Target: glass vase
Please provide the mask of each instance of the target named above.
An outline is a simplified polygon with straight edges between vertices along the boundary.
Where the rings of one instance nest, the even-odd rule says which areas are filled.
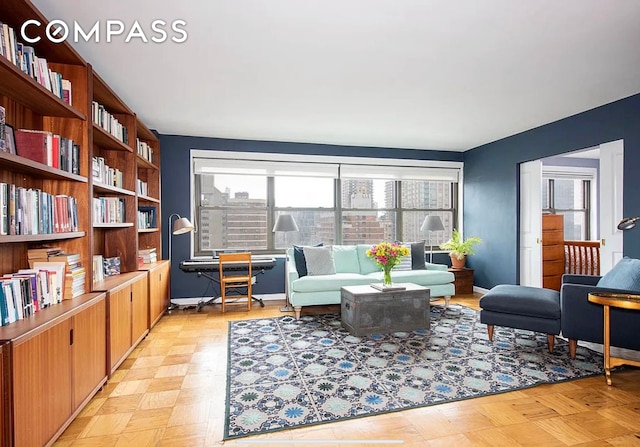
[[[391,272],[391,268],[389,268],[385,267],[384,269],[383,267],[383,285],[388,286],[390,286],[392,283]]]

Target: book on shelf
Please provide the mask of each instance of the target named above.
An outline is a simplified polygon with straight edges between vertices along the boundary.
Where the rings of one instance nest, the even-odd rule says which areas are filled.
[[[6,152],[8,150],[6,142],[6,137],[5,124],[6,126],[5,115],[6,115],[4,107],[0,105],[0,151]]]
[[[121,263],[120,257],[111,257],[103,259],[104,271],[105,276],[111,276],[120,274],[120,261]]]
[[[138,206],[138,228],[143,229],[157,228],[156,207],[152,206]]]
[[[46,247],[32,248],[27,250],[27,258],[30,268],[34,268],[33,262],[48,262],[49,258],[61,253],[63,251],[58,247],[54,247],[44,246]]]
[[[48,161],[50,157],[49,154],[52,150],[52,132],[24,129],[15,130],[16,153],[20,156],[47,165],[49,165]]]
[[[48,272],[49,281],[50,283],[49,287],[52,298],[52,304],[54,304],[62,302],[64,290],[65,290],[66,266],[66,262],[44,261],[33,261],[31,268]]]
[[[140,249],[139,248],[138,255],[140,259],[142,259],[143,264],[148,264],[157,262],[157,254],[155,246],[154,248]]]
[[[92,268],[93,274],[93,282],[98,282],[103,281],[105,276],[104,273],[104,263],[102,255],[94,255],[93,258]]]
[[[51,167],[76,174],[79,174],[79,165],[80,147],[72,140],[50,132],[46,131],[30,129],[20,129],[15,131],[15,142],[17,155],[33,160]]]
[[[63,299],[67,299],[74,298],[85,293],[85,285],[86,269],[82,266],[80,253],[59,253],[48,258],[49,261],[58,262],[63,262],[65,265],[65,275],[64,284]]]

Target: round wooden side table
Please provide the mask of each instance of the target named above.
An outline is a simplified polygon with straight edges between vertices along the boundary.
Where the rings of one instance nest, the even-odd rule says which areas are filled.
[[[612,386],[611,373],[611,368],[625,364],[640,367],[640,361],[636,361],[617,357],[610,356],[610,308],[613,307],[634,310],[640,310],[640,295],[621,294],[611,293],[590,293],[588,296],[588,301],[593,303],[602,305],[604,310],[604,331],[603,336],[604,344],[603,348],[604,354],[605,372],[607,384]]]

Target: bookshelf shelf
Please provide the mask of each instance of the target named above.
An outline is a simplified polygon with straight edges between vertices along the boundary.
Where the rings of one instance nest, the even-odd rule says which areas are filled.
[[[86,237],[86,232],[66,232],[64,233],[41,234],[31,235],[4,235],[0,236],[0,243],[38,242],[62,240],[80,238]]]
[[[21,71],[4,57],[0,57],[0,78],[3,80],[0,84],[0,95],[8,97],[19,102],[33,111],[41,115],[65,118],[74,118],[82,120],[86,120],[86,115],[67,104]]]
[[[129,228],[134,226],[134,224],[129,222],[124,222],[126,223],[94,223],[93,226],[94,228],[109,229],[114,229]]]
[[[47,166],[38,162],[34,161],[15,155],[0,151],[0,163],[7,169],[17,172],[28,174],[36,175],[42,178],[57,180],[69,180],[78,182],[87,183],[88,179],[85,177],[58,169]]]
[[[138,200],[140,201],[156,203],[160,203],[160,199],[158,199],[151,197],[148,196],[138,195]]]
[[[151,162],[143,157],[139,155],[137,155],[137,161],[138,167],[142,167],[150,169],[156,169],[154,170],[160,169]]]
[[[95,192],[112,193],[130,196],[135,196],[135,193],[136,192],[113,186],[100,183],[94,182],[93,186]]]
[[[97,124],[93,123],[93,139],[94,143],[104,148],[105,149],[112,150],[129,152],[133,152],[132,148],[119,140],[103,129]]]
[[[149,228],[145,229],[138,229],[138,232],[141,233],[155,233],[159,232],[159,229],[157,228]]]

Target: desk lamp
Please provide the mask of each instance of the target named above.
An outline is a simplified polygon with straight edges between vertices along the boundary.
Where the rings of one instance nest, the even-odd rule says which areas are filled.
[[[178,235],[188,233],[194,231],[194,227],[187,217],[181,217],[179,214],[175,213],[169,216],[168,223],[169,223],[168,227],[172,229],[168,237],[168,258],[171,265],[172,259],[172,235]],[[167,310],[172,310],[178,307],[177,305],[173,305],[170,299],[170,304]],[[178,218],[173,222],[173,227],[172,225],[172,221],[174,218]]]
[[[431,233],[434,231],[440,231],[445,230],[440,216],[434,215],[427,215],[424,220],[419,230],[423,233],[428,230],[428,240],[430,248],[430,257],[429,262],[432,263],[433,248],[431,242]]]
[[[299,229],[292,215],[288,214],[280,214],[277,219],[272,231],[275,232],[285,232],[285,245],[288,245],[286,239],[286,232],[299,231]],[[280,311],[285,312],[292,311],[294,310],[289,301],[288,281],[286,269],[285,270],[285,292],[286,302],[285,306],[280,308]]]

